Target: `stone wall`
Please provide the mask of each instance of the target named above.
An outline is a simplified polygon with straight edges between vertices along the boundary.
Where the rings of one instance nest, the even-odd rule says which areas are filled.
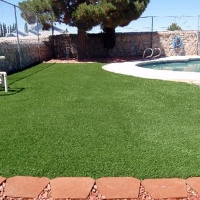
[[[50,41],[49,43],[49,38],[40,38],[39,43],[37,39],[33,38],[24,39],[20,39],[20,43],[19,47],[18,47],[16,38],[1,38],[0,41],[0,56],[4,56],[7,58],[3,61],[0,61],[0,69],[1,71],[5,71],[8,73],[10,73],[21,70],[37,63],[51,59],[53,54],[52,53],[52,49]],[[19,56],[19,51],[20,53],[21,56]]]
[[[114,48],[108,51],[104,48],[103,33],[95,34],[87,34],[87,42],[86,55],[88,59],[93,58],[122,57],[133,57],[142,58],[144,50],[149,47],[161,49],[161,56],[186,55],[197,55],[200,50],[198,50],[197,39],[198,41],[197,32],[195,31],[170,31],[166,32],[162,32],[122,33],[116,33],[116,44]],[[40,62],[44,61],[49,60],[54,57],[61,58],[77,58],[77,34],[62,34],[64,35],[59,35],[48,38],[40,38],[39,44],[37,38],[20,39],[20,57],[19,54],[17,40],[12,38],[0,38],[0,56],[5,56],[6,60],[0,62],[0,71],[13,72],[18,71]],[[183,43],[182,48],[175,50],[173,47],[173,41],[175,36],[181,36]]]
[[[142,58],[145,48],[161,48],[161,56],[186,55],[198,55],[197,46],[197,31],[169,31],[167,32],[156,32],[150,33],[152,32],[130,33],[116,33],[116,44],[114,48],[108,51],[104,47],[103,37],[103,33],[95,34],[87,34],[87,47],[86,52],[87,58],[110,57],[138,57]],[[73,57],[77,57],[77,35],[73,34],[68,35],[62,35],[54,36],[54,48],[56,57],[60,58]],[[175,35],[181,37],[183,44],[181,49],[174,49],[173,44],[174,39]]]

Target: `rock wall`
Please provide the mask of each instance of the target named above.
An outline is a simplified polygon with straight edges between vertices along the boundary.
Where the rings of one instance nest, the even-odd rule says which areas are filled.
[[[16,38],[1,38],[0,41],[0,56],[5,56],[6,58],[5,60],[1,61],[0,62],[0,70],[2,71],[6,71],[7,73],[11,73],[17,71],[19,71],[32,65],[37,63],[51,59],[53,54],[52,51],[51,43],[49,42],[49,38],[40,38],[39,43],[37,39],[33,38],[24,39],[20,39],[20,45],[18,46]]]
[[[86,52],[87,58],[110,57],[137,57],[142,58],[145,49],[150,48],[160,48],[161,52],[161,56],[187,55],[198,55],[197,41],[198,39],[196,31],[170,31],[166,32],[156,32],[150,33],[152,32],[130,33],[116,33],[116,44],[114,48],[108,51],[104,47],[104,37],[103,33],[95,34],[87,34],[87,47]],[[55,53],[56,57],[61,58],[73,57],[77,57],[77,35],[73,34],[68,35],[62,35],[54,36],[54,45]],[[174,49],[173,43],[175,36],[179,36],[182,40],[182,44],[181,48]]]
[[[94,34],[87,34],[87,42],[86,55],[88,59],[93,58],[122,57],[131,57],[142,58],[145,49],[150,48],[160,48],[161,52],[161,56],[186,55],[198,55],[200,51],[198,39],[199,37],[196,31],[170,31],[166,32],[146,32],[138,33],[116,33],[116,44],[113,49],[107,50],[104,46],[104,33]],[[0,38],[0,56],[5,56],[6,60],[0,62],[0,70],[8,73],[12,72],[19,71],[30,66],[43,61],[49,60],[54,57],[61,58],[77,58],[77,34],[63,34],[63,35],[59,35],[48,38],[40,38],[39,43],[36,38],[20,39],[20,46],[17,45],[17,40],[12,38]],[[182,44],[181,48],[174,49],[173,43],[175,36],[179,36],[182,40]],[[145,57],[152,53],[147,51],[146,51]],[[157,54],[159,53],[157,50],[153,53]]]
[[[50,40],[52,44],[53,48],[53,52],[56,58],[73,58],[77,57],[77,35],[75,34],[60,34],[62,35],[58,35],[50,37]]]

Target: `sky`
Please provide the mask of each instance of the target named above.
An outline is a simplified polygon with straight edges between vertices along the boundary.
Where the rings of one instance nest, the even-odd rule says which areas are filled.
[[[151,0],[146,9],[138,20],[131,22],[128,26],[124,27],[120,27],[116,28],[116,32],[133,32],[137,31],[138,32],[149,31],[153,30],[154,31],[165,31],[172,23],[176,23],[184,30],[195,30],[200,29],[199,25],[200,17],[200,0]],[[0,23],[3,23],[12,25],[15,21],[15,13],[14,6],[7,4],[0,0]],[[25,22],[20,16],[20,12],[17,7],[16,11],[18,26],[19,30],[23,31]],[[77,33],[77,29],[69,27],[63,24],[64,25],[57,25],[60,27],[67,30],[72,33]],[[12,4],[17,5],[23,0],[4,0]],[[88,32],[95,33],[101,32],[101,30],[98,26]]]

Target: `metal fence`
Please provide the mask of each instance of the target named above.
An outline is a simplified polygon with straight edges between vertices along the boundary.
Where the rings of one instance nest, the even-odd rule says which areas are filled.
[[[28,25],[28,23],[21,17],[22,12],[18,6],[14,4],[8,2],[4,0],[0,0],[0,24],[2,27],[2,29],[0,29],[0,36],[13,37],[18,35],[19,37],[28,35],[29,30],[33,30],[35,31],[34,34],[30,35],[37,38],[38,36],[37,30],[33,28],[37,26],[37,18],[36,13],[34,13],[28,10],[26,10],[26,13],[28,13],[28,17],[30,21],[32,19],[30,18],[36,19],[35,22],[36,23],[32,25]],[[2,32],[3,30],[3,34],[2,36]]]
[[[131,22],[128,26],[124,27],[117,27],[117,32],[148,32],[163,31],[167,31],[169,26],[174,23],[181,27],[182,30],[199,30],[199,26],[200,16],[145,16]],[[34,24],[30,25],[21,17],[21,13],[22,13],[19,7],[5,0],[0,0],[0,25],[1,25],[5,24],[7,28],[6,32],[8,37],[9,36],[13,26],[15,26],[18,30],[19,36],[23,36],[22,35],[26,36],[27,32],[28,29],[32,32],[27,33],[33,37],[37,38],[39,35],[37,32],[36,26],[37,22]],[[26,12],[30,12],[30,13],[29,17],[33,16],[32,17],[37,19],[36,14],[26,10]],[[1,35],[1,28],[0,30],[0,37]],[[66,28],[64,25],[61,27]],[[35,33],[32,33],[34,29]],[[70,33],[70,29],[69,27],[69,31]]]
[[[118,33],[119,32],[149,32],[164,31],[168,31],[169,26],[173,24],[174,23],[178,25],[182,30],[199,30],[199,26],[200,16],[147,16],[143,17],[140,17],[140,18],[136,20],[131,22],[128,26],[124,27],[119,27],[116,29]]]
[[[16,66],[18,66],[18,69],[22,69],[25,64],[22,59],[23,55],[21,49],[23,42],[24,39],[29,38],[29,43],[31,37],[31,42],[37,44],[35,45],[39,45],[40,41],[39,31],[38,27],[38,23],[36,19],[35,24],[31,25],[27,25],[29,24],[20,16],[22,12],[18,6],[3,0],[0,0],[0,47],[1,47],[3,43],[5,49],[5,44],[13,44],[7,46],[6,51],[9,52],[14,51],[15,58]],[[32,17],[36,17],[36,14],[29,11],[25,12],[29,12],[29,16]],[[38,60],[40,60],[39,47],[38,49]],[[10,65],[8,58],[5,62],[7,61],[6,65]],[[3,54],[2,49],[0,48],[0,54]]]
[[[42,28],[36,20],[35,24],[29,25],[21,16],[22,12],[18,6],[8,2],[5,0],[0,0],[0,40],[12,40],[16,45],[17,56],[16,60],[17,60],[20,66],[23,66],[24,64],[21,59],[23,56],[21,52],[21,46],[25,38],[31,38],[31,41],[34,41],[39,47],[40,41]],[[116,32],[150,32],[163,31],[167,31],[171,24],[176,23],[183,30],[194,30],[198,32],[200,27],[199,23],[200,19],[200,16],[148,16],[142,17],[136,20],[131,22],[128,26],[122,28],[117,26]],[[36,14],[29,11],[26,12],[30,12],[30,17],[33,17],[37,19]],[[40,60],[40,53],[38,47],[38,60]],[[63,26],[64,30],[67,26]],[[70,27],[68,30],[70,34]],[[0,50],[0,56],[2,53]]]

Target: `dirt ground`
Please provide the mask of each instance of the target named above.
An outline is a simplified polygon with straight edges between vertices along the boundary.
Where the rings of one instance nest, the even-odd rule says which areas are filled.
[[[66,58],[52,59],[48,61],[45,62],[47,63],[88,63],[97,62],[108,63],[123,62],[137,60],[141,58],[131,57],[127,57],[125,58],[119,57],[117,58],[95,58],[89,59],[79,60],[75,58]]]

